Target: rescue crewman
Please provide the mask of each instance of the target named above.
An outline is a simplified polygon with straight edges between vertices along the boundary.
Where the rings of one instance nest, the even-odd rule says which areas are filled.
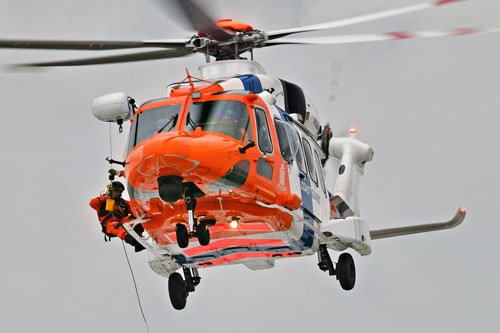
[[[144,250],[144,247],[131,236],[127,232],[123,227],[123,223],[134,220],[135,218],[130,212],[130,203],[121,197],[122,193],[125,189],[123,184],[118,181],[113,181],[108,187],[106,195],[99,196],[91,200],[89,204],[93,209],[97,211],[98,218],[101,224],[102,230],[106,237],[112,238],[117,237],[134,247],[136,252]],[[141,235],[144,230],[141,224],[134,227],[134,231]]]

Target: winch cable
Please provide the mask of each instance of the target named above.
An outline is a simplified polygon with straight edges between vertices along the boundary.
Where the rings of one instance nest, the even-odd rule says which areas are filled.
[[[125,255],[127,261],[132,277],[136,294],[138,302],[139,307],[148,333],[149,333],[149,327],[143,310],[139,294],[135,278],[128,256],[124,243],[123,239],[122,241],[122,245]]]
[[[109,135],[110,151],[110,158],[112,161],[113,156],[112,155],[112,132],[111,121],[109,124]]]
[[[122,245],[124,252],[131,274],[139,307],[148,333],[149,333],[149,326],[146,319],[143,309],[139,294],[135,277],[126,249],[124,241],[122,239]],[[109,133],[110,153],[110,158],[112,161],[112,130],[111,123],[110,121],[109,129]],[[113,212],[110,213],[113,215]]]

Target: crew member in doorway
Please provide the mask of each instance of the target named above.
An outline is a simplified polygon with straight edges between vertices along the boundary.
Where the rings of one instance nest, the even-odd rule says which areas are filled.
[[[105,235],[105,241],[107,237],[112,238],[117,237],[134,247],[136,252],[144,250],[144,247],[131,236],[123,227],[123,223],[130,222],[136,218],[131,214],[130,203],[121,197],[122,193],[125,189],[123,184],[118,181],[113,181],[108,187],[106,195],[102,195],[95,198],[90,201],[90,206],[97,211],[98,218],[101,224],[102,231]],[[139,224],[133,228],[140,236],[144,230],[141,224]]]

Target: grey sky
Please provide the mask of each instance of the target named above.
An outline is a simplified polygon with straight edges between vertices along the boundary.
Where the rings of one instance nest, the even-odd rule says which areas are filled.
[[[499,34],[438,39],[396,41],[343,46],[284,46],[255,51],[255,57],[269,73],[302,85],[322,112],[323,123],[330,121],[336,134],[343,134],[349,125],[357,125],[360,137],[375,149],[374,161],[367,165],[361,188],[361,213],[373,229],[449,219],[461,204],[469,213],[461,227],[448,231],[374,241],[372,255],[364,257],[354,254],[358,276],[356,287],[350,292],[343,291],[336,281],[318,269],[316,256],[278,261],[274,269],[254,272],[241,265],[200,270],[203,280],[183,311],[173,311],[168,298],[167,281],[148,269],[147,254],[129,252],[151,332],[187,331],[228,332],[310,331],[435,332],[494,332],[500,330],[500,289],[496,286],[500,279],[497,212],[500,182],[499,176],[500,108],[499,80],[500,38]],[[194,75],[204,59],[199,55],[174,60],[56,70],[38,73],[0,73],[0,95],[4,106],[0,126],[2,149],[0,180],[3,217],[0,286],[0,332],[145,332],[120,241],[103,242],[94,211],[88,205],[89,200],[103,190],[107,181],[105,157],[109,154],[108,125],[93,118],[90,109],[94,97],[123,90],[140,102],[164,95],[167,83],[182,80],[186,66]],[[0,0],[0,38],[81,39],[144,39],[177,38],[191,35],[171,16],[158,12],[152,1],[24,1]],[[215,17],[245,21],[258,29],[269,30],[304,25],[422,2],[417,0],[285,1],[232,1],[210,1]],[[331,31],[340,34],[467,27],[497,27],[500,4],[497,0],[473,0],[428,11]],[[96,54],[72,52],[0,50],[0,64],[62,59]],[[113,125],[113,156],[120,159],[126,138]],[[339,254],[331,252],[334,262]]]

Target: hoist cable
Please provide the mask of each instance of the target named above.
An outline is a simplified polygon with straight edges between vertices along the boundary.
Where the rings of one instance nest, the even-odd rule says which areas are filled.
[[[127,262],[130,270],[135,290],[136,295],[138,302],[139,307],[148,333],[149,333],[149,326],[146,319],[142,306],[142,304],[140,298],[134,273],[127,253],[124,241],[122,239],[122,245]],[[112,131],[111,124],[110,122],[109,129],[109,137],[110,155],[110,159],[112,159]],[[109,212],[113,215],[114,216],[113,212]]]
[[[110,159],[114,158],[113,157],[112,150],[112,132],[111,121],[109,124],[109,135],[110,151]]]
[[[141,313],[146,326],[147,332],[149,333],[149,327],[143,310],[139,294],[135,278],[128,256],[124,243],[123,239],[122,241],[122,245],[126,258],[132,277],[138,302]]]

